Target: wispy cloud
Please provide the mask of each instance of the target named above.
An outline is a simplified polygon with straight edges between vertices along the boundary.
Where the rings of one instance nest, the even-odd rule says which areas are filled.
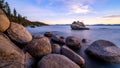
[[[70,9],[70,14],[75,13],[79,14],[79,13],[83,14],[81,13],[86,13],[90,12],[89,6],[87,5],[83,6],[82,4],[82,6],[76,5],[71,5],[69,9]]]
[[[90,5],[94,3],[96,1],[94,0],[46,0],[48,3],[49,1],[48,6],[49,8],[51,4],[52,5],[58,2],[64,4],[62,5],[61,5],[63,9],[66,9],[68,11],[65,13],[75,14],[73,13],[78,14],[83,14],[87,13],[92,12],[91,7]],[[44,2],[44,0],[36,0],[36,2],[40,3]]]
[[[91,6],[89,5],[93,4],[94,0],[69,0],[71,1],[66,1],[66,5],[67,5],[70,13],[73,13],[82,14],[85,13],[83,14],[91,12]]]
[[[110,15],[108,16],[103,16],[103,18],[120,18],[120,15]]]

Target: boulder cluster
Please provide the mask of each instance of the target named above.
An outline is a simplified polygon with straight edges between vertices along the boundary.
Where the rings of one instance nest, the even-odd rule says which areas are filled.
[[[76,41],[76,39],[71,39],[74,37],[68,37],[66,40],[68,42],[65,42],[65,37],[53,35],[51,32],[47,32],[43,35],[36,36],[32,36],[30,32],[26,30],[27,29],[23,26],[14,22],[10,22],[6,15],[5,15],[1,9],[0,10],[0,68],[82,68],[80,67],[84,66],[85,62],[83,58],[75,52],[74,53],[74,48],[79,48],[78,49],[81,47],[80,42],[81,41]],[[72,46],[73,48],[68,48]],[[73,43],[70,45],[68,44]],[[70,42],[69,40],[70,38]]]

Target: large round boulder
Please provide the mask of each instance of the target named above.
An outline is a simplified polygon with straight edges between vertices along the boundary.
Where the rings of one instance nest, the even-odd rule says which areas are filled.
[[[34,38],[26,47],[27,50],[33,57],[40,58],[43,56],[48,54],[52,52],[52,50],[50,42],[48,38],[43,36],[38,37],[40,38]]]
[[[24,68],[24,54],[22,50],[21,50],[14,44],[9,40],[7,36],[2,33],[0,33],[0,68]]]
[[[81,68],[79,66],[66,57],[62,55],[56,54],[50,54],[46,56],[45,56],[39,61],[38,66],[37,68]]]
[[[74,50],[79,49],[81,47],[80,40],[80,39],[74,36],[70,36],[66,38],[65,42],[68,47]]]
[[[18,43],[23,44],[30,42],[32,39],[32,35],[27,31],[25,27],[19,24],[12,22],[10,27],[7,31],[8,34],[11,39]]]
[[[66,46],[62,46],[61,51],[61,53],[73,61],[80,66],[83,67],[85,63],[85,60],[79,55],[72,50],[70,49]]]
[[[9,28],[10,24],[9,20],[2,10],[0,8],[0,32],[4,32],[5,31]]]
[[[92,57],[100,60],[101,61],[112,63],[120,63],[120,48],[116,46],[116,45],[109,41],[103,40],[98,40],[94,42],[85,50],[86,53]]]

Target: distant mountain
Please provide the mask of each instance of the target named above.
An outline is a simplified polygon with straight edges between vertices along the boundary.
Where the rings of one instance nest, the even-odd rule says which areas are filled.
[[[94,26],[120,26],[120,24],[93,24],[95,25],[91,25]]]
[[[36,21],[31,21],[31,25],[40,26],[47,25],[49,25],[42,22]]]
[[[54,26],[69,26],[71,24],[51,24]]]
[[[88,26],[120,26],[120,24],[94,24],[92,25],[85,25]],[[70,26],[72,24],[54,24],[51,26]]]

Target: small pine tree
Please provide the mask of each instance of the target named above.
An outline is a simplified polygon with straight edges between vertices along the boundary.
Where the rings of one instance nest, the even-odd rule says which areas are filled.
[[[8,2],[5,3],[5,8],[6,14],[10,16],[11,14],[11,10],[9,6]]]
[[[15,8],[14,7],[13,13],[14,17],[17,17],[17,13]]]
[[[21,20],[22,16],[19,14],[18,15],[18,20],[17,20],[19,24],[22,24]]]
[[[3,9],[4,5],[4,0],[0,0],[0,8]]]

